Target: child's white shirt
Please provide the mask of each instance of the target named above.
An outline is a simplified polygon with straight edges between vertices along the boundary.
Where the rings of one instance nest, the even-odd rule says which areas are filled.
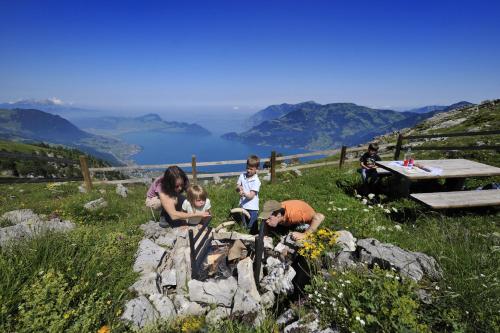
[[[193,208],[191,204],[187,199],[183,201],[182,208],[183,210],[189,213],[199,212],[203,212],[208,211],[211,207],[210,199],[207,198],[205,204],[202,208]],[[188,219],[187,218],[187,223],[190,224],[199,224],[202,219],[202,217],[192,217]]]
[[[239,204],[242,208],[249,210],[259,210],[259,196],[258,196],[260,189],[261,183],[259,179],[257,174],[250,177],[246,177],[246,173],[242,173],[239,177],[237,183],[238,186],[242,186],[245,193],[252,191],[256,192],[256,195],[250,200],[245,197],[241,197]]]

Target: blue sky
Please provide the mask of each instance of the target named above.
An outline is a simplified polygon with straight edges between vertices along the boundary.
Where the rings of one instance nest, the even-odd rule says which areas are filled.
[[[475,102],[500,96],[500,1],[291,1],[124,1],[20,1],[0,1],[0,101],[13,101],[19,99],[56,97],[77,105],[126,110],[174,108],[215,108],[220,107],[261,108],[271,104],[314,100],[320,103],[348,102],[377,107],[400,107],[451,103],[461,100]]]

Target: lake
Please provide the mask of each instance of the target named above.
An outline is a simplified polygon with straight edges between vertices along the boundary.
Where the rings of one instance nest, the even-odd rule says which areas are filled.
[[[224,160],[246,159],[249,155],[254,154],[262,158],[270,157],[271,151],[274,150],[284,155],[288,155],[306,152],[305,150],[252,145],[226,140],[221,138],[217,135],[201,136],[197,136],[186,134],[154,132],[136,132],[122,135],[121,137],[125,142],[136,144],[142,146],[142,151],[131,157],[137,164],[176,164],[180,163],[191,162],[192,155],[196,155],[197,162],[219,161]],[[205,167],[199,167],[198,172],[223,172],[244,170],[245,164],[239,165],[228,165]],[[187,172],[191,168],[186,168]]]

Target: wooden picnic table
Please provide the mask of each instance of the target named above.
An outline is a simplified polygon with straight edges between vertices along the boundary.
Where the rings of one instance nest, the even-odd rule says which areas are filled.
[[[432,171],[426,171],[417,167],[411,169],[397,164],[401,161],[380,161],[376,162],[377,166],[391,172],[399,177],[401,181],[400,186],[401,195],[409,196],[411,182],[434,179],[446,179],[446,188],[450,191],[462,189],[465,179],[469,177],[477,177],[496,176],[500,175],[500,168],[473,161],[462,159],[441,159],[437,160],[416,160],[416,163]]]

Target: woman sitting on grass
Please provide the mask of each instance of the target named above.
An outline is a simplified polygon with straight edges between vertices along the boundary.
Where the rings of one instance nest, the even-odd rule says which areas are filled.
[[[160,200],[162,207],[159,225],[164,228],[169,227],[167,226],[175,227],[187,225],[186,219],[197,217],[205,218],[211,214],[208,211],[187,213],[182,211],[182,205],[185,199],[185,197],[181,194],[186,190],[189,185],[189,181],[184,171],[177,166],[170,166],[165,171],[161,185],[162,190],[159,194]]]

